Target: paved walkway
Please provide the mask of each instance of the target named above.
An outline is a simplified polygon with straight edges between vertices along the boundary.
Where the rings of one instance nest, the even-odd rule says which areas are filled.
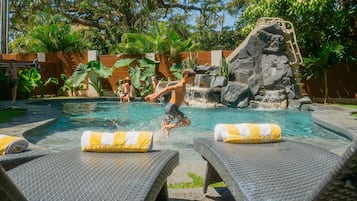
[[[23,118],[14,119],[12,122],[0,124],[0,133],[17,136],[23,136],[25,132],[32,132],[39,127],[45,127],[57,118],[62,112],[52,109],[50,105],[42,105],[42,106],[31,104],[32,105],[25,104],[30,101],[18,101],[16,107],[21,108],[27,108],[27,113]],[[313,114],[313,118],[315,122],[324,127],[346,134],[348,138],[354,138],[357,132],[357,120],[350,115],[350,113],[357,110],[330,106],[320,105],[316,105]],[[210,187],[207,194],[204,196],[202,192],[202,188],[178,189],[169,188],[169,201],[191,201],[195,200],[216,201],[224,200],[225,201],[229,201],[234,200],[227,188],[212,188]],[[181,161],[168,179],[168,183],[172,184],[184,182],[193,182],[187,175],[189,171],[204,178],[204,174],[206,166],[206,163],[203,159],[195,161]],[[4,109],[9,106],[7,102],[0,102],[0,109]],[[31,144],[30,147],[40,149],[42,148]]]

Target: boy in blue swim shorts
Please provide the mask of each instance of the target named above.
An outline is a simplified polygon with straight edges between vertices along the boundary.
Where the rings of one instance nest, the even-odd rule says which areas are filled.
[[[191,125],[190,119],[185,116],[179,109],[183,102],[189,107],[189,102],[184,98],[186,93],[186,84],[194,84],[195,72],[191,69],[185,69],[182,73],[182,78],[176,85],[168,86],[162,90],[158,93],[151,94],[149,101],[154,103],[162,95],[166,93],[171,91],[171,97],[169,102],[165,108],[165,116],[163,120],[162,131],[163,129],[168,136],[172,128],[174,128]]]

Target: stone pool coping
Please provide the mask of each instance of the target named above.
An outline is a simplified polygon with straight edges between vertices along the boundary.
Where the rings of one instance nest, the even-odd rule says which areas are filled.
[[[312,119],[314,123],[328,130],[330,130],[342,136],[352,140],[357,137],[357,119],[351,115],[353,112],[357,112],[357,109],[345,108],[335,106],[316,104],[312,113]]]

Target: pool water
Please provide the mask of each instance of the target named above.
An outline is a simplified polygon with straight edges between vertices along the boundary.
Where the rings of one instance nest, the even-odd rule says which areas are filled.
[[[35,135],[26,137],[30,142],[49,149],[60,151],[76,147],[80,147],[80,141],[81,135],[85,130],[114,132],[118,130],[127,131],[133,131],[144,130],[158,132],[161,126],[161,121],[164,115],[164,104],[151,104],[143,102],[136,102],[128,104],[115,101],[100,101],[96,102],[68,102],[60,104],[52,104],[52,106],[62,110],[63,116],[59,118],[57,122]],[[196,158],[191,156],[193,152],[193,138],[198,137],[213,136],[213,130],[216,124],[221,123],[274,123],[280,125],[283,137],[288,137],[300,139],[321,139],[331,141],[338,143],[345,144],[349,141],[342,137],[327,132],[314,125],[311,119],[311,113],[289,110],[261,110],[230,108],[195,108],[183,106],[181,109],[191,120],[192,124],[188,127],[177,128],[172,130],[169,138],[163,140],[162,144],[154,144],[154,149],[172,149],[180,151],[180,158],[192,159]]]

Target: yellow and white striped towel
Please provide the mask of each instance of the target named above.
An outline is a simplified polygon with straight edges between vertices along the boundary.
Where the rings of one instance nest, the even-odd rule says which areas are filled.
[[[4,135],[0,134],[0,154],[5,155],[3,154],[16,153],[21,152],[27,149],[28,145],[28,143],[24,138],[12,136]]]
[[[269,123],[263,124],[244,123],[240,124],[217,124],[214,129],[214,136],[215,140],[233,143],[260,143],[273,142],[277,142],[281,140],[281,129],[279,125],[275,124],[267,124]]]
[[[82,151],[103,152],[149,152],[152,148],[152,142],[153,136],[152,132],[140,131],[116,132],[113,133],[107,132],[83,131],[81,138],[81,143]]]

